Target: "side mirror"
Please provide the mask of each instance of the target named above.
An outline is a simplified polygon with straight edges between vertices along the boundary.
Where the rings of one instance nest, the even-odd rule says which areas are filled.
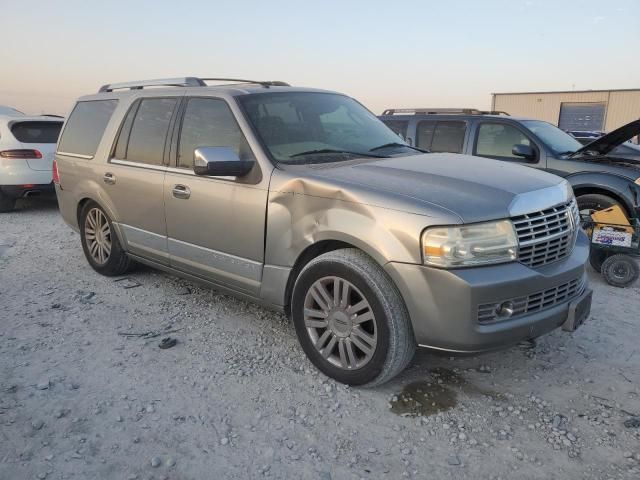
[[[194,163],[193,170],[196,175],[215,176],[233,176],[240,177],[246,175],[254,167],[255,160],[241,160],[235,150],[230,147],[199,147],[194,150]]]
[[[536,159],[536,153],[534,149],[529,145],[521,144],[517,144],[512,147],[512,154],[515,156],[522,157],[529,161],[532,161]]]

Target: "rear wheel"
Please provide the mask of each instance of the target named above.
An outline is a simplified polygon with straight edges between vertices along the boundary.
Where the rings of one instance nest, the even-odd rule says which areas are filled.
[[[407,310],[396,286],[380,266],[367,255],[357,249],[341,249],[321,255],[305,266],[295,283],[292,301],[292,317],[301,346],[312,363],[326,375],[346,384],[374,386],[386,382],[403,370],[412,358],[415,351],[415,341]]]
[[[607,258],[602,265],[602,274],[605,279],[610,285],[618,287],[627,287],[634,283],[640,275],[640,268],[634,258],[629,255],[623,254],[616,254]]]
[[[83,250],[90,265],[99,273],[106,276],[119,276],[129,270],[131,262],[126,253],[122,248],[114,231],[112,223],[103,209],[94,202],[88,202],[82,209],[80,216],[80,231]]]
[[[0,192],[0,213],[7,213],[13,211],[15,207],[15,203],[16,201],[14,198],[6,196],[1,190]]]
[[[576,199],[581,218],[583,221],[591,221],[590,217],[592,213],[614,206],[620,206],[625,214],[627,210],[616,200],[606,195],[600,194],[585,194],[577,197]]]

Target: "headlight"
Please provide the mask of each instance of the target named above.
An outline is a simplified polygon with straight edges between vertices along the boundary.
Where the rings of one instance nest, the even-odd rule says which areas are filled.
[[[440,267],[449,268],[492,264],[508,262],[516,260],[518,243],[516,233],[512,224],[508,219],[500,221],[458,226],[442,227],[432,227],[425,230],[422,235],[422,243],[423,259],[425,264]]]
[[[636,179],[635,182],[636,184],[640,185],[640,177]]]

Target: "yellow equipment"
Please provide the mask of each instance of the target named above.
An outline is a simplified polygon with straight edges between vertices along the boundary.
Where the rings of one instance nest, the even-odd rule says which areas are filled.
[[[594,212],[590,215],[595,224],[595,228],[598,229],[607,226],[615,227],[615,230],[622,231],[629,233],[634,233],[634,229],[628,219],[626,215],[620,206],[616,205],[606,209]]]

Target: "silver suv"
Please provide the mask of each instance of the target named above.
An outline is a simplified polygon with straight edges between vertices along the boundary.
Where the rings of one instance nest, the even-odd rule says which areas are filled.
[[[57,146],[54,168],[58,198],[64,220],[81,234],[82,247],[90,266],[103,275],[122,275],[134,261],[147,264],[284,311],[292,317],[303,350],[320,371],[342,382],[355,385],[384,383],[400,372],[410,361],[417,345],[455,352],[475,352],[494,349],[539,336],[560,326],[572,331],[588,317],[592,297],[584,275],[589,243],[578,226],[578,214],[571,187],[559,176],[494,160],[454,154],[427,154],[405,143],[357,101],[339,93],[291,87],[281,82],[252,82],[207,86],[208,79],[189,77],[107,85],[97,94],[80,98],[69,116]]]

